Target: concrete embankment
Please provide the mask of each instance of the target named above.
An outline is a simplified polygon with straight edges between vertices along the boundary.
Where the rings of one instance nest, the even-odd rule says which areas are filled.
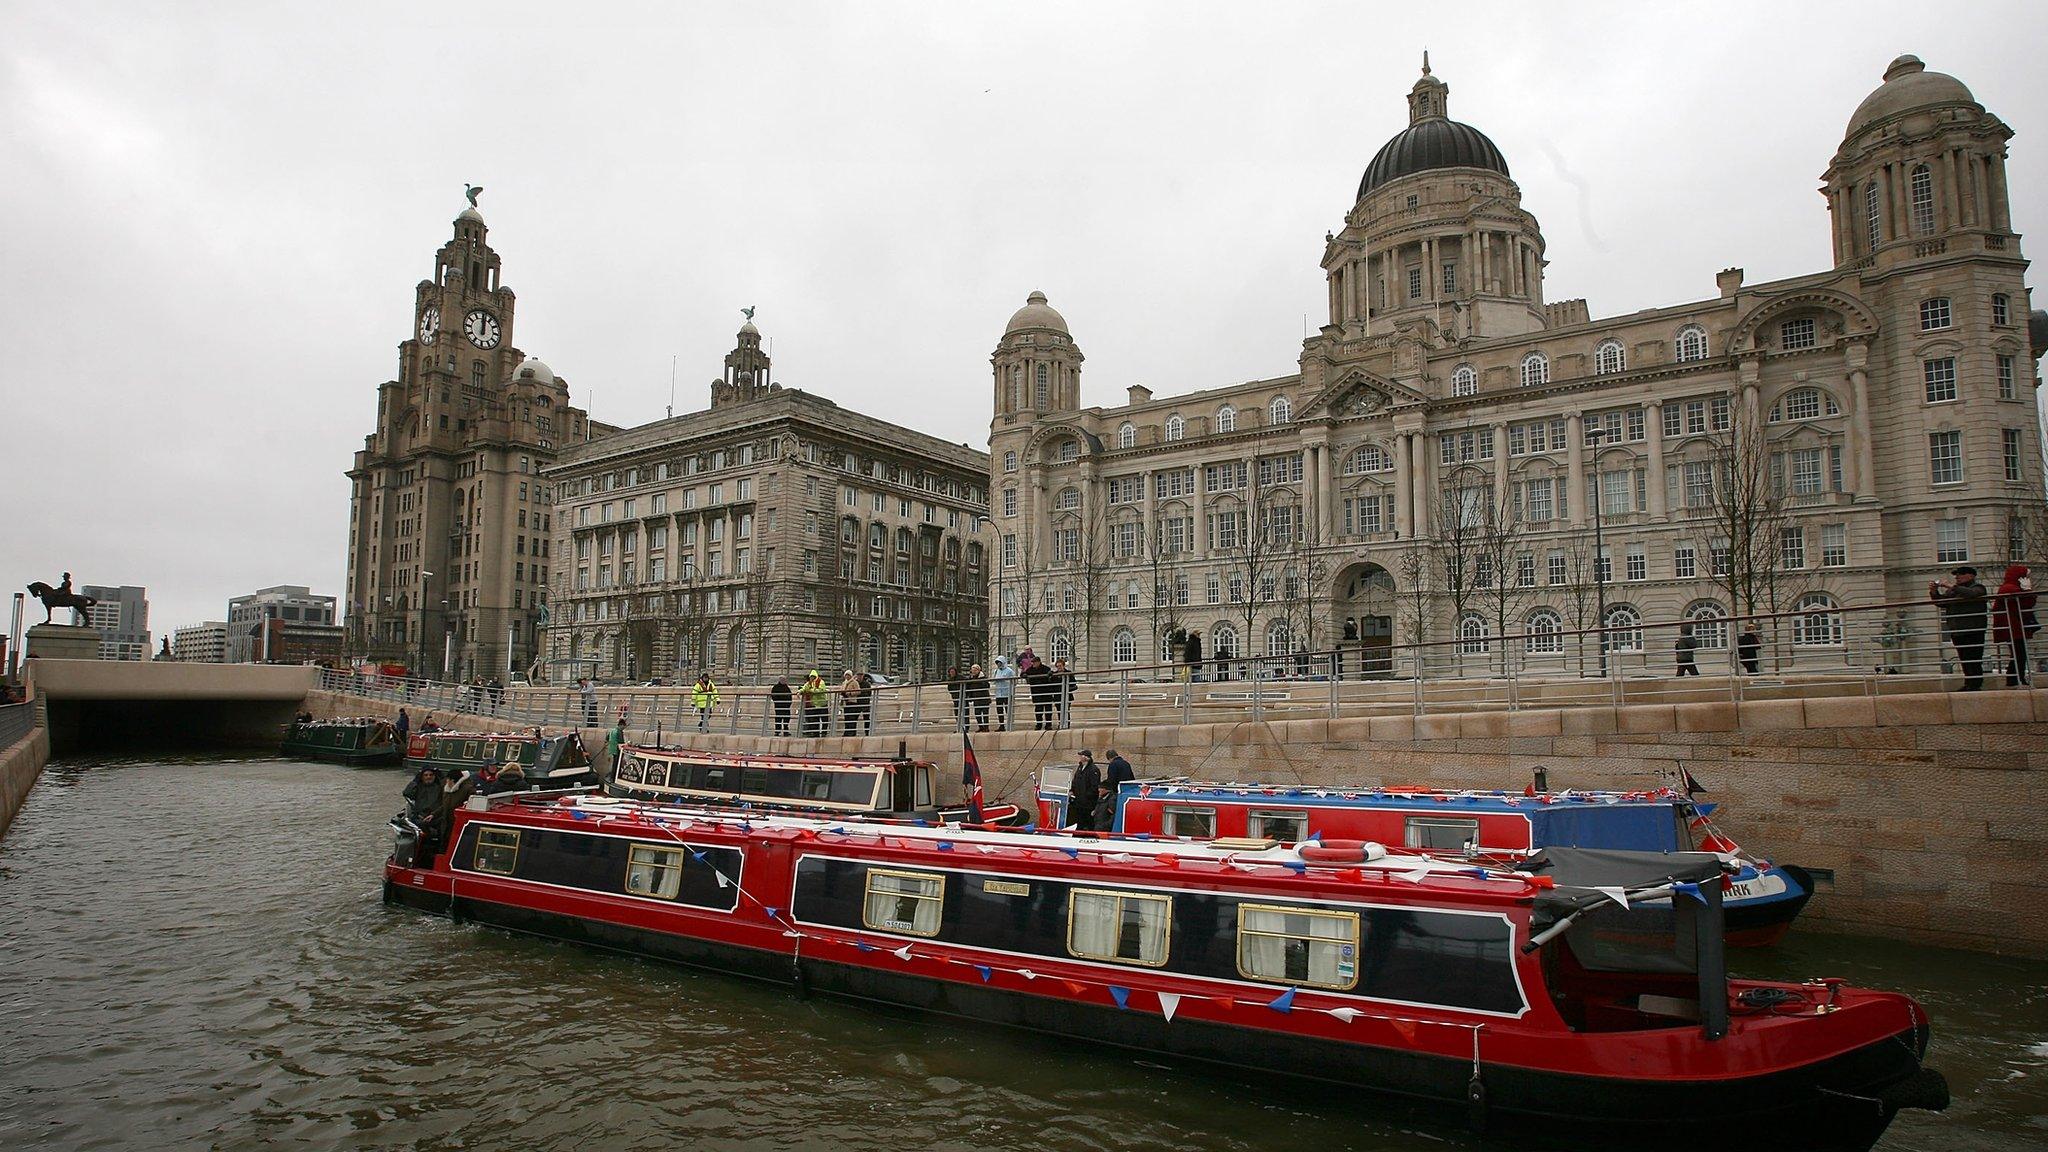
[[[1393,716],[976,734],[975,743],[989,794],[1028,803],[1035,768],[1072,761],[1079,749],[1123,751],[1141,774],[1315,785],[1402,784],[1487,788],[1519,786],[1541,765],[1555,788],[1653,788],[1683,765],[1711,789],[1719,825],[1754,852],[1821,871],[1822,884],[1802,923],[1808,928],[2023,955],[2048,955],[2048,822],[2048,691],[2004,691],[1590,707],[1422,716]],[[670,732],[665,739],[711,748],[777,753],[888,755],[897,751],[899,737],[800,739]],[[902,737],[912,755],[955,766],[960,759],[957,735]],[[318,714],[396,711],[385,703],[315,692],[307,703]],[[492,730],[518,727],[482,717],[441,715],[445,723]],[[957,773],[941,773],[948,794],[958,794]],[[602,730],[586,730],[586,740],[601,748]]]
[[[37,726],[0,753],[0,838],[4,836],[50,758],[50,743],[47,729]]]

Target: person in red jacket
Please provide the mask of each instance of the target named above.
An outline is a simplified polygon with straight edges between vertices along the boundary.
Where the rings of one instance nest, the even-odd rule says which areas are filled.
[[[2031,681],[2027,642],[2038,627],[2034,611],[2036,596],[2032,589],[2027,566],[2020,564],[2009,565],[1999,589],[1992,611],[1994,642],[2009,645],[2010,659],[2007,671],[2007,686],[2023,686]]]

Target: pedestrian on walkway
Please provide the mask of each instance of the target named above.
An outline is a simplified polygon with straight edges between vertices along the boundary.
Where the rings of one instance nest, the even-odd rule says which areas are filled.
[[[871,734],[873,727],[873,714],[876,691],[873,679],[868,670],[863,669],[857,674],[856,681],[858,688],[858,721],[861,734]]]
[[[1751,624],[1746,624],[1737,638],[1737,653],[1743,672],[1750,675],[1759,674],[1759,655],[1762,641]]]
[[[1929,598],[1941,607],[1943,614],[1943,631],[1955,648],[1964,676],[1963,691],[1977,691],[1982,688],[1983,674],[1982,659],[1988,611],[1988,592],[1977,580],[1975,567],[1965,565],[1952,569],[1952,580],[1948,582],[1930,582]]]
[[[995,666],[993,674],[987,684],[993,696],[995,712],[995,724],[998,730],[1008,730],[1011,723],[1012,707],[1017,669],[1003,655],[997,655],[994,662]],[[980,720],[982,731],[989,731],[989,717],[987,713],[985,692],[984,703]]]
[[[1199,630],[1189,630],[1182,645],[1181,656],[1186,667],[1185,678],[1190,682],[1197,682],[1201,680],[1202,645]]]
[[[1676,675],[1680,677],[1699,675],[1695,654],[1699,644],[1694,634],[1692,623],[1681,623],[1675,644],[1676,666]]]
[[[1052,673],[1056,694],[1056,703],[1058,710],[1058,726],[1063,728],[1072,726],[1072,713],[1076,682],[1076,677],[1065,658],[1056,658]]]
[[[598,708],[596,692],[589,678],[583,677],[578,680],[579,691],[584,712],[584,728],[594,728],[598,721]]]
[[[779,677],[769,692],[774,714],[774,730],[776,736],[789,736],[793,693],[786,677]]]
[[[837,690],[840,698],[841,720],[841,736],[851,736],[858,733],[858,698],[860,690],[858,679],[853,669],[849,668],[844,670],[841,682]]]
[[[977,663],[971,665],[963,685],[966,706],[968,715],[963,718],[963,724],[971,723],[981,732],[989,731],[991,682],[983,673],[982,666]]]
[[[799,688],[803,709],[803,733],[806,737],[817,738],[826,735],[829,718],[829,693],[818,670],[812,669]]]
[[[967,725],[967,717],[964,707],[965,682],[960,668],[956,665],[948,668],[945,674],[946,688],[951,701],[955,725],[964,729]]]
[[[1038,730],[1052,729],[1055,710],[1054,690],[1055,686],[1050,669],[1041,661],[1032,656],[1022,672],[1031,700],[1034,714],[1034,728]]]
[[[710,719],[719,702],[719,694],[707,671],[700,674],[691,691],[691,702],[698,715],[698,731],[707,733]]]
[[[2008,646],[2007,684],[2013,687],[2030,685],[2029,639],[2039,628],[2035,615],[2036,595],[2032,590],[2027,565],[2014,564],[2009,566],[1997,591],[1998,599],[1993,616],[1995,641]]]

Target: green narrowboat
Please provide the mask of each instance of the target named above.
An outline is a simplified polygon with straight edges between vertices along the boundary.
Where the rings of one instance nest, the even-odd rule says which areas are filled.
[[[290,758],[318,760],[360,767],[396,766],[402,762],[403,753],[391,722],[382,718],[358,717],[319,720],[299,719],[288,726],[281,747],[282,754]]]
[[[492,733],[441,731],[413,734],[407,744],[405,766],[414,772],[431,767],[444,771],[468,771],[493,780],[504,766],[516,763],[527,788],[554,789],[597,784],[598,778],[579,734],[572,732],[544,736],[538,729],[524,733]]]

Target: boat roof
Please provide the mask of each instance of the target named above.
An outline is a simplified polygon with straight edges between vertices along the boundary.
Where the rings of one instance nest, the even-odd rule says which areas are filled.
[[[427,732],[415,732],[416,735],[454,739],[493,740],[503,741],[514,740],[553,739],[576,734],[572,732],[550,734],[531,732],[476,732],[447,729],[437,729]]]
[[[1502,812],[1565,808],[1597,808],[1619,806],[1667,806],[1690,798],[1670,788],[1641,791],[1597,790],[1530,791],[1437,789],[1425,787],[1324,787],[1305,785],[1197,781],[1180,778],[1135,780],[1122,786],[1127,796],[1134,789],[1139,797],[1212,802],[1273,802],[1301,806],[1389,807],[1411,808],[1426,802],[1447,809]]]
[[[932,762],[893,756],[873,757],[831,757],[761,754],[646,744],[626,744],[623,750],[668,760],[719,765],[758,766],[776,768],[843,769],[878,769],[891,770],[904,763],[931,766]]]

